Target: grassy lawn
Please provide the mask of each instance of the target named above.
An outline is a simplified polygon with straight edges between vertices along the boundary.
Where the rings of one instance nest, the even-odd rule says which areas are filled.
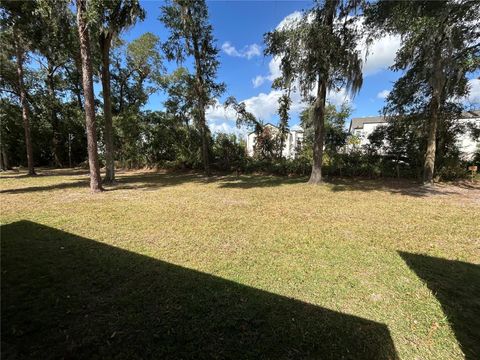
[[[83,170],[42,171],[35,179],[12,173],[1,175],[1,319],[2,358],[57,358],[159,358],[211,358],[431,359],[480,359],[480,187],[472,185],[444,185],[429,191],[407,182],[356,180],[338,180],[316,187],[305,185],[305,179],[252,176],[219,176],[208,179],[196,174],[169,174],[145,172],[119,173],[119,182],[102,194],[89,194],[88,178]]]

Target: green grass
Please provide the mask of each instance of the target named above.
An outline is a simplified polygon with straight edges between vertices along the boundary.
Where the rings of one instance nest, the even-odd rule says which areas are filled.
[[[143,172],[119,173],[119,182],[100,194],[89,194],[87,174],[81,170],[41,171],[41,176],[30,178],[11,172],[0,177],[2,274],[2,358],[193,358],[210,358],[441,359],[478,359],[480,354],[480,242],[478,229],[480,188],[476,184],[444,185],[425,190],[410,182],[355,180],[336,180],[317,187],[305,185],[305,179],[252,176],[218,176],[208,179],[193,173],[174,174]]]

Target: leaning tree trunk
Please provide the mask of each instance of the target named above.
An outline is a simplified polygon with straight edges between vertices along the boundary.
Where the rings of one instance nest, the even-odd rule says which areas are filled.
[[[90,187],[92,192],[102,191],[100,172],[97,149],[97,139],[95,117],[94,98],[92,69],[89,34],[85,18],[86,6],[86,0],[76,0],[77,10],[77,22],[80,41],[80,45],[82,68],[82,80],[85,102],[84,106],[86,118],[87,142],[89,166],[90,172]]]
[[[439,49],[435,53],[434,73],[432,79],[432,97],[430,105],[430,116],[428,132],[427,145],[424,165],[423,178],[423,184],[433,184],[433,180],[435,167],[437,133],[439,117],[441,93],[445,82],[445,78],[441,66],[441,54]]]
[[[113,137],[112,112],[111,107],[111,99],[110,76],[109,64],[110,62],[109,55],[111,39],[111,35],[109,34],[105,36],[101,34],[100,43],[102,58],[102,63],[101,76],[102,84],[103,102],[105,125],[106,168],[106,174],[104,180],[107,183],[113,183],[115,180],[114,154]]]
[[[318,85],[317,96],[313,106],[312,117],[314,128],[313,157],[312,172],[308,184],[318,184],[322,182],[323,145],[324,146],[325,129],[324,120],[325,111],[326,91],[327,83],[325,78],[320,76],[319,78]]]
[[[33,150],[31,138],[30,125],[30,119],[28,106],[27,101],[27,93],[24,84],[23,61],[24,63],[24,53],[17,34],[14,28],[15,46],[16,54],[17,70],[18,82],[20,98],[20,102],[22,110],[22,114],[23,124],[25,136],[25,142],[27,153],[28,175],[32,176],[35,175],[35,171],[33,163]]]

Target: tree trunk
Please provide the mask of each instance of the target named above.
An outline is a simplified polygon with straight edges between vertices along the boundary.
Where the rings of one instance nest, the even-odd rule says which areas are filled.
[[[207,176],[211,176],[209,160],[208,143],[208,129],[205,120],[205,115],[203,111],[203,120],[201,125],[202,147],[202,157],[204,168],[205,173]]]
[[[27,102],[27,93],[24,84],[23,61],[24,63],[24,52],[20,43],[18,35],[14,29],[15,46],[16,54],[17,70],[18,82],[20,97],[20,101],[22,109],[22,114],[23,124],[25,136],[25,142],[27,154],[28,174],[31,176],[36,175],[33,163],[33,150],[31,138],[29,110]]]
[[[53,133],[52,144],[52,150],[54,162],[54,166],[58,167],[62,167],[62,164],[59,153],[59,141],[58,137],[59,133],[59,125],[55,101],[55,95],[54,72],[53,66],[49,60],[48,67],[47,84],[50,101],[50,112],[52,128]]]
[[[205,108],[207,100],[204,87],[205,85],[203,77],[203,69],[200,61],[201,57],[200,45],[199,45],[196,33],[192,33],[192,41],[195,63],[196,92],[198,103],[198,116],[197,120],[200,130],[202,138],[202,158],[205,174],[210,177],[210,169],[208,149],[208,128],[205,117]],[[188,7],[186,10],[189,17],[191,17],[190,9]]]
[[[433,179],[435,162],[436,144],[436,136],[438,121],[438,117],[437,106],[432,106],[432,111],[430,119],[428,136],[426,153],[424,165],[424,175],[423,180],[424,184],[433,184]]]
[[[322,165],[323,161],[324,131],[325,126],[324,123],[325,107],[327,83],[325,77],[319,76],[317,95],[313,108],[313,113],[312,113],[314,129],[313,158],[312,170],[310,178],[308,182],[310,184],[318,184],[322,182]]]
[[[439,113],[440,109],[440,102],[442,90],[445,82],[444,76],[441,65],[441,54],[439,50],[435,52],[434,74],[432,81],[432,97],[430,105],[430,117],[428,133],[427,144],[424,166],[423,177],[423,184],[433,184],[433,180],[435,167],[436,147],[436,143]]]
[[[80,45],[82,68],[82,80],[85,102],[84,106],[86,118],[87,142],[88,155],[90,174],[90,188],[92,192],[102,191],[100,172],[97,149],[97,139],[95,117],[94,98],[92,68],[90,48],[90,42],[87,24],[85,19],[86,5],[86,0],[76,0],[77,10],[77,22],[80,41]]]
[[[202,140],[202,159],[205,173],[207,176],[211,176],[209,160],[208,141],[208,127],[206,123],[205,114],[205,107],[203,99],[204,98],[203,83],[200,70],[199,71],[197,67],[197,96],[199,97],[198,119],[198,125],[200,129]]]
[[[104,180],[107,183],[113,183],[115,179],[114,152],[113,137],[113,128],[112,119],[111,100],[110,77],[109,65],[110,65],[109,53],[111,41],[111,35],[109,34],[105,36],[101,34],[100,43],[102,58],[101,78],[102,82],[103,104],[105,124],[105,136],[106,158],[106,174]]]
[[[9,161],[7,152],[6,152],[4,144],[2,144],[4,143],[0,144],[1,150],[1,154],[0,152],[1,157],[1,161],[0,164],[3,170],[5,171],[10,169]]]
[[[317,94],[313,110],[314,141],[313,148],[313,157],[312,172],[308,184],[320,184],[322,180],[323,146],[324,146],[325,128],[324,120],[325,114],[325,105],[327,89],[327,82],[329,74],[329,68],[327,64],[318,75],[318,83]],[[324,26],[328,28],[331,33],[333,33],[333,24],[337,6],[335,1],[325,2],[326,13],[322,21]],[[328,58],[328,53],[324,55]]]

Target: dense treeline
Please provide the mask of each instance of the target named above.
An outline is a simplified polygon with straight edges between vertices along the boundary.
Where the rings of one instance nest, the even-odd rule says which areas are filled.
[[[102,190],[98,167],[105,166],[105,182],[115,181],[115,167],[136,167],[151,166],[202,169],[209,175],[211,169],[310,174],[310,183],[320,183],[325,174],[364,176],[412,176],[431,183],[435,175],[446,179],[465,174],[465,167],[455,143],[455,135],[467,130],[455,122],[463,108],[461,99],[469,93],[468,76],[480,68],[480,55],[478,15],[480,3],[468,1],[429,1],[409,2],[338,0],[315,3],[298,18],[265,35],[265,54],[281,58],[281,75],[272,85],[283,92],[278,105],[279,126],[277,133],[271,134],[255,116],[233,97],[227,99],[224,106],[235,110],[238,125],[256,132],[257,138],[253,157],[247,157],[244,140],[228,134],[211,135],[205,112],[226,90],[225,84],[217,80],[218,54],[205,1],[171,0],[160,8],[159,19],[170,33],[166,40],[148,32],[128,43],[122,41],[122,33],[146,16],[138,0],[76,0],[74,6],[67,0],[8,1],[1,0],[1,152],[1,167],[6,169],[16,166],[26,166],[31,174],[35,173],[34,166],[68,166],[89,165],[93,190]],[[325,102],[329,90],[344,88],[354,96],[362,86],[362,59],[357,45],[367,37],[367,43],[387,33],[400,34],[403,41],[392,68],[403,72],[387,99],[384,111],[390,125],[373,132],[368,146],[359,147],[357,139],[346,132],[345,124],[351,112],[347,105],[337,108]],[[307,107],[301,117],[305,138],[295,160],[282,158],[282,150],[288,135],[292,92],[299,92]],[[150,95],[162,91],[167,95],[163,111],[145,111]],[[173,61],[180,65],[171,73],[166,72],[166,61]],[[97,97],[93,92],[93,83],[98,84]],[[478,129],[470,129],[473,136],[478,136]]]

